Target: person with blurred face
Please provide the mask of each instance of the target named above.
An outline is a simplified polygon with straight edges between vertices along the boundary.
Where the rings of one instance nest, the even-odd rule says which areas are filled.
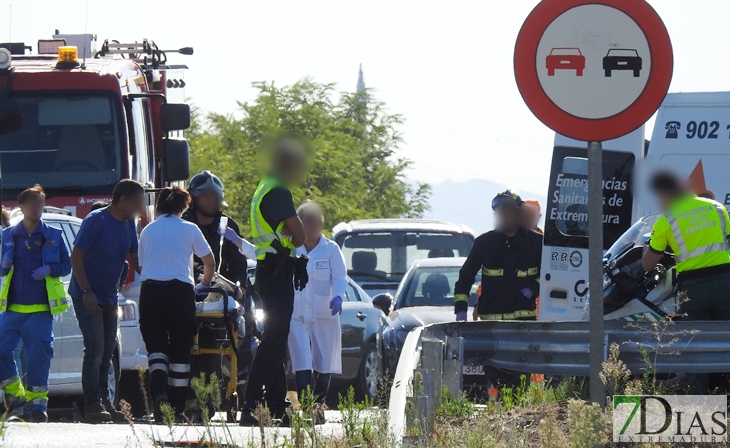
[[[294,207],[290,188],[302,181],[306,171],[306,157],[304,148],[299,142],[292,140],[281,140],[272,149],[272,165],[268,174],[259,184],[253,196],[250,211],[253,240],[257,260],[255,284],[263,304],[264,320],[264,334],[251,366],[244,397],[244,403],[240,422],[241,426],[259,426],[259,422],[253,415],[256,409],[265,402],[273,418],[286,423],[287,394],[286,373],[284,362],[294,304],[294,288],[304,289],[307,279],[307,258],[296,258],[296,249],[307,241],[305,229]]]
[[[74,309],[84,340],[84,357],[82,373],[82,382],[85,404],[84,423],[99,423],[112,420],[121,423],[126,422],[126,416],[121,412],[116,410],[109,398],[108,376],[116,343],[118,320],[118,284],[128,255],[135,272],[140,273],[137,256],[138,243],[135,220],[144,210],[144,187],[132,180],[122,180],[114,188],[112,202],[109,206],[95,210],[86,216],[76,237],[71,257],[73,274],[69,288],[69,293],[74,301]]]
[[[730,282],[730,257],[728,239],[730,232],[730,221],[727,210],[723,205],[713,200],[694,195],[685,189],[678,178],[671,172],[662,171],[655,174],[651,179],[650,187],[658,197],[663,213],[654,224],[649,246],[644,252],[642,260],[644,269],[651,272],[660,261],[669,247],[675,257],[678,286],[686,294],[686,300],[680,304],[680,311],[686,320],[730,320],[730,298],[727,293]]]
[[[71,273],[71,264],[61,231],[48,226],[41,218],[45,205],[45,195],[41,187],[37,185],[20,193],[18,200],[19,206],[23,214],[23,221],[2,231],[2,253],[0,273],[5,279],[0,296],[0,384],[5,394],[6,412],[17,411],[27,406],[32,422],[47,422],[48,381],[53,351],[53,316],[64,312],[71,306],[60,278]],[[28,361],[25,381],[27,388],[18,374],[13,353],[21,340],[27,353]]]
[[[325,424],[324,406],[332,374],[341,374],[341,338],[340,317],[343,299],[347,286],[347,272],[344,257],[338,245],[323,235],[324,215],[320,206],[308,200],[300,206],[297,213],[304,225],[307,237],[305,244],[297,249],[297,255],[307,256],[310,260],[307,265],[309,281],[303,290],[295,292],[294,308],[288,342],[292,368],[296,377],[296,385],[300,403],[303,399],[303,393],[309,389],[315,401],[315,424]]]
[[[544,233],[539,226],[540,219],[542,218],[540,203],[535,199],[526,199],[522,208],[522,214],[521,221],[524,227],[535,231],[541,234]]]
[[[535,300],[539,293],[539,272],[542,248],[542,236],[521,226],[521,221],[523,202],[518,195],[508,190],[497,195],[492,202],[492,208],[495,212],[496,228],[478,237],[460,271],[459,279],[455,286],[455,313],[458,321],[466,321],[469,296],[476,274],[482,272],[482,288],[478,303],[478,312],[480,320],[534,320],[536,315],[536,305]]]
[[[223,213],[223,202],[225,194],[223,183],[217,175],[205,170],[193,176],[188,185],[188,190],[192,200],[191,207],[183,213],[182,219],[196,224],[203,234],[210,247],[215,258],[218,273],[235,284],[245,285],[248,277],[246,259],[236,246],[237,236],[241,233],[238,224],[230,217]],[[196,277],[203,275],[203,262],[195,256],[194,263]],[[227,231],[223,240],[219,231],[220,223],[223,218],[227,218]]]

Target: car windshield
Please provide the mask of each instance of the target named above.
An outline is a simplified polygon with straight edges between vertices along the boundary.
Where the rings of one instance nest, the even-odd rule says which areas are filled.
[[[607,56],[622,57],[634,57],[638,56],[638,54],[636,50],[630,49],[611,49],[610,51],[609,49]]]
[[[119,127],[118,117],[111,99],[104,96],[76,95],[56,96],[30,95],[21,92],[13,96],[17,112],[21,117],[22,127],[16,132],[0,136],[0,155],[2,159],[2,189],[22,189],[37,182],[47,189],[72,187],[80,189],[105,186],[111,188],[120,180],[122,172]]]
[[[609,260],[623,253],[629,248],[642,243],[644,236],[651,233],[654,224],[660,215],[655,214],[643,217],[629,228],[608,250],[606,253],[605,258]]]
[[[413,262],[420,259],[440,257],[466,257],[473,244],[473,235],[441,232],[397,231],[383,231],[381,232],[364,232],[344,234],[337,237],[337,242],[342,249],[348,269],[348,275],[361,285],[369,283],[399,283]],[[373,295],[372,288],[365,288]]]
[[[399,301],[398,308],[421,306],[437,306],[454,307],[454,288],[459,276],[460,266],[453,266],[451,267],[420,267],[415,270],[403,297]],[[469,301],[469,306],[473,306],[477,298],[477,289],[480,283],[479,275],[472,286]]]
[[[557,56],[566,55],[577,56],[582,54],[578,48],[553,48],[551,51],[550,55],[559,55]]]

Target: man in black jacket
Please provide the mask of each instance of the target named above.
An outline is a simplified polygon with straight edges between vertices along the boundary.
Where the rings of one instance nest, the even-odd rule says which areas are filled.
[[[220,274],[232,282],[240,282],[240,286],[245,286],[247,277],[247,264],[246,259],[239,251],[236,245],[229,240],[223,239],[223,246],[221,251],[221,237],[218,231],[220,221],[223,216],[228,217],[228,227],[240,235],[240,230],[238,225],[233,219],[224,215],[221,211],[224,194],[223,184],[217,176],[206,170],[194,176],[191,180],[188,188],[193,200],[191,207],[183,214],[182,218],[197,225],[201,230],[213,253]],[[196,274],[202,274],[203,263],[195,256],[194,265]]]
[[[478,302],[478,313],[481,320],[534,320],[536,316],[536,299],[539,294],[540,267],[543,238],[538,232],[526,229],[520,225],[520,210],[524,202],[518,195],[508,190],[496,196],[492,203],[497,219],[496,229],[479,236],[476,240],[460,272],[459,279],[455,286],[455,312],[457,321],[465,321],[467,317],[468,300],[476,274],[481,268],[482,276],[482,292]]]

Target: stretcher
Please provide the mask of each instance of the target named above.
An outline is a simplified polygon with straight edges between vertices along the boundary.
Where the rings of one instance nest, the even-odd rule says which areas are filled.
[[[235,301],[225,289],[213,287],[202,291],[211,294],[220,294],[223,298],[218,302],[198,302],[196,308],[197,330],[191,351],[192,356],[213,355],[227,356],[230,360],[229,371],[223,374],[223,378],[225,386],[221,392],[221,410],[225,410],[228,423],[236,422],[236,415],[239,409],[238,398],[238,337],[240,313]],[[201,333],[204,329],[205,336],[201,338]],[[221,302],[220,306],[212,306]]]

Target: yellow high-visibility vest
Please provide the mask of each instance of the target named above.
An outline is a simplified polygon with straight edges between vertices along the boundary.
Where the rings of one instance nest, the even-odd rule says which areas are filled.
[[[730,246],[727,239],[730,226],[730,219],[724,206],[713,200],[695,196],[684,196],[675,201],[664,215],[659,217],[652,229],[651,248],[656,252],[663,252],[667,246],[671,247],[674,253],[678,273],[687,271],[716,266],[730,263]]]
[[[273,189],[283,185],[275,178],[270,176],[262,180],[259,184],[252,198],[250,220],[252,228],[253,242],[255,246],[255,252],[257,259],[262,260],[268,252],[275,255],[276,251],[271,245],[274,241],[278,240],[283,247],[290,249],[290,256],[294,258],[296,249],[289,236],[283,235],[284,221],[280,222],[275,230],[272,228],[262,215],[260,207],[265,195]]]

